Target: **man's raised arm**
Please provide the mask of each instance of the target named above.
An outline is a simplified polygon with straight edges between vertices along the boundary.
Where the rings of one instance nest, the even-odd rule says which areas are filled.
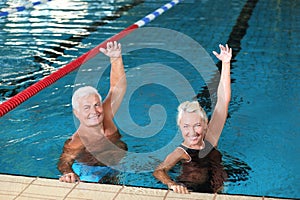
[[[113,42],[108,42],[107,45],[107,49],[101,48],[100,47],[100,51],[109,57],[110,57],[111,66],[110,79],[110,88],[109,93],[106,99],[105,100],[106,106],[111,106],[112,116],[115,114],[119,107],[122,101],[125,94],[127,85],[126,76],[124,69],[124,68],[121,51],[121,44],[115,41]]]

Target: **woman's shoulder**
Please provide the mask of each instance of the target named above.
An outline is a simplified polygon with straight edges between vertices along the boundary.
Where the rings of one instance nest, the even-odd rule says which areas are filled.
[[[182,144],[181,144],[172,152],[175,152],[178,156],[179,157],[181,158],[179,159],[185,162],[190,162],[191,160],[191,158],[188,152],[187,153],[188,148]]]

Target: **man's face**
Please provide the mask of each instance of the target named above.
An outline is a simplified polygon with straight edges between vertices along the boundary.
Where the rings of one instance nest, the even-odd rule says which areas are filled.
[[[196,113],[192,113],[184,112],[180,121],[179,124],[184,140],[184,144],[185,144],[191,147],[194,146],[201,145],[204,138],[205,133],[204,130],[204,123],[200,116]]]
[[[79,119],[80,123],[84,125],[89,127],[96,126],[102,123],[103,121],[104,116],[102,104],[99,99],[98,95],[94,94],[90,94],[92,95],[85,96],[78,100],[79,105],[78,110],[74,110],[74,112],[77,118]]]

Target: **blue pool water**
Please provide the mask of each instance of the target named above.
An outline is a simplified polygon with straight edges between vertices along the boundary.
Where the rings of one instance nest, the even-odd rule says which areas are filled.
[[[199,43],[212,58],[212,62],[218,63],[210,51],[215,50],[219,43],[228,43],[234,48],[234,60],[232,64],[232,99],[226,124],[219,143],[219,150],[223,155],[224,165],[230,176],[224,187],[223,193],[295,198],[299,198],[299,174],[300,104],[299,77],[300,73],[299,58],[300,5],[297,0],[284,1],[270,0],[247,1],[243,0],[228,0],[225,5],[222,0],[210,1],[205,0],[193,1],[189,0],[178,5],[153,21],[147,27],[165,28],[159,32],[153,32],[158,35],[144,37],[139,34],[134,35],[137,41],[125,38],[121,41],[124,46],[124,60],[129,86],[141,86],[132,92],[128,107],[130,119],[117,121],[121,128],[123,139],[127,144],[133,160],[139,159],[139,155],[146,155],[142,163],[131,163],[131,170],[126,169],[121,173],[118,184],[132,185],[159,188],[166,188],[152,177],[151,170],[166,155],[170,148],[156,156],[155,153],[169,145],[178,131],[175,122],[177,106],[179,102],[176,92],[182,88],[175,76],[153,68],[153,66],[167,66],[182,75],[190,84],[209,114],[212,102],[206,87],[206,77],[202,77],[184,57],[177,56],[175,52],[186,52],[190,48],[183,46],[173,47],[170,51],[154,42],[152,38],[160,38],[163,31],[170,30],[179,32]],[[128,0],[118,1],[69,0],[62,4],[57,0],[0,18],[0,102],[4,101],[83,54],[103,41],[117,33],[168,1],[132,1]],[[73,117],[70,102],[74,87],[94,78],[102,95],[106,94],[108,87],[107,71],[95,64],[101,59],[97,57],[91,61],[92,66],[86,65],[62,78],[5,115],[0,120],[0,173],[56,178],[60,175],[56,167],[64,142],[76,129],[76,122]],[[160,104],[165,109],[157,114],[162,119],[149,116],[150,106]],[[26,2],[5,0],[0,3],[0,9]],[[152,126],[148,130],[159,129],[150,136],[141,134],[143,129],[137,129],[148,125]],[[138,81],[146,80],[152,77],[152,84],[141,85]],[[146,47],[129,51],[130,45],[141,47],[144,41]],[[176,90],[161,83],[163,81],[174,83]],[[174,37],[164,42],[167,47],[174,43]],[[127,127],[132,127],[131,120],[139,128],[128,131]],[[171,175],[175,177],[180,169],[178,165]],[[151,69],[143,74],[145,69]],[[213,81],[213,77],[208,78]]]

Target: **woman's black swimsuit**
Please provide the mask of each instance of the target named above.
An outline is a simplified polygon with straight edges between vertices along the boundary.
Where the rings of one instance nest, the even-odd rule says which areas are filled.
[[[189,148],[181,144],[178,148],[181,148],[192,158],[188,161],[182,163],[182,167],[181,174],[177,179],[178,182],[182,183],[190,190],[197,192],[205,192],[214,193],[219,191],[222,189],[223,183],[226,179],[227,175],[222,164],[222,156],[220,152],[209,142],[205,140],[205,145],[204,149],[198,150]]]

